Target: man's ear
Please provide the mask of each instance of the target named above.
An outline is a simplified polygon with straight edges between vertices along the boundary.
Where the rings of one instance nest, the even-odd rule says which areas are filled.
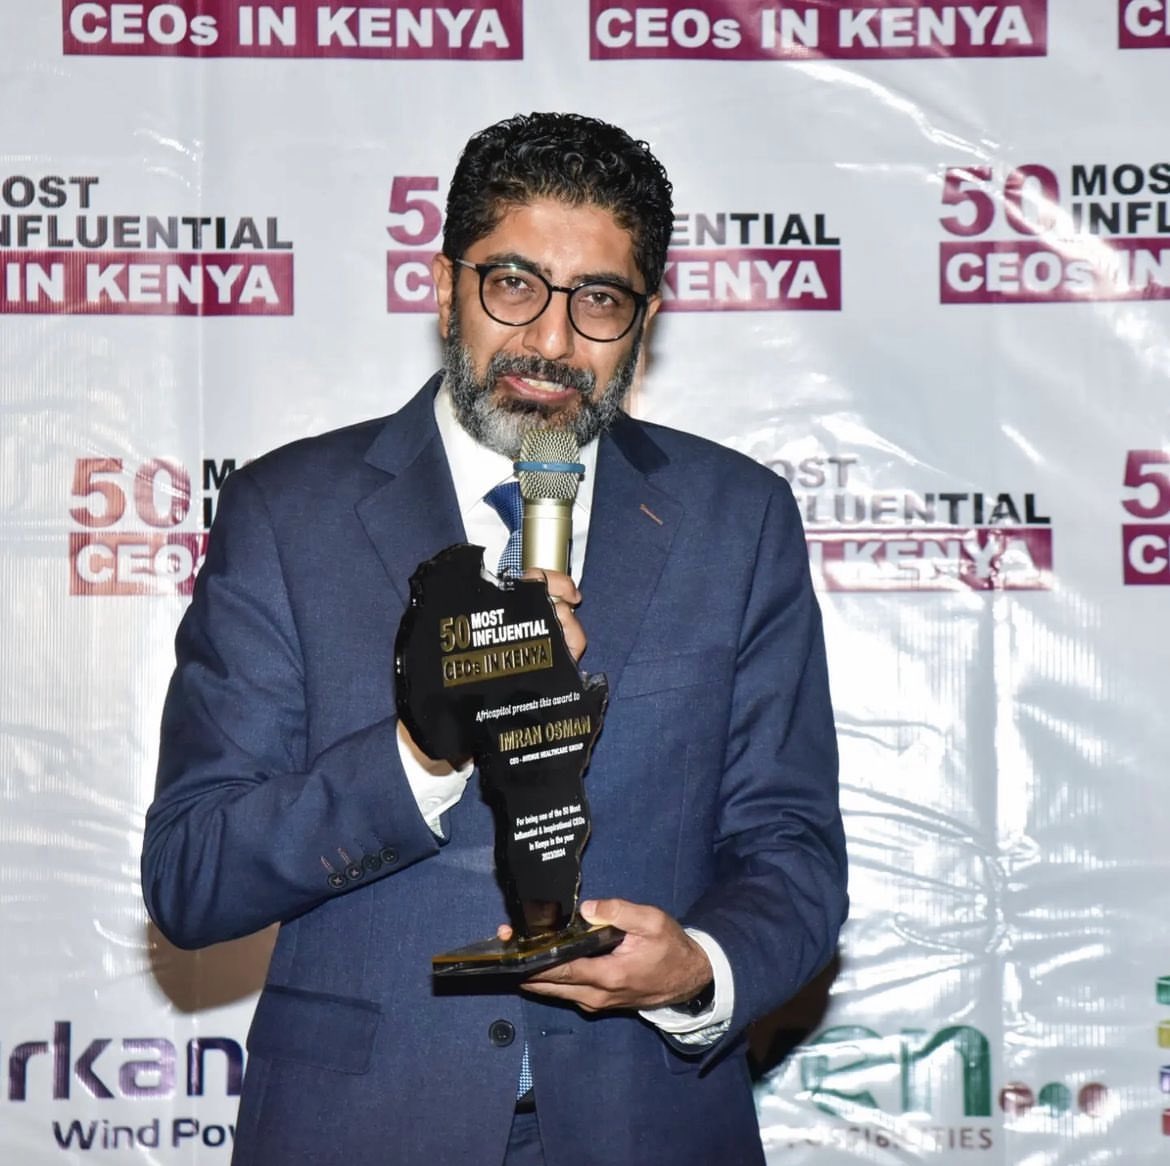
[[[657,292],[648,297],[642,320],[640,325],[642,340],[644,345],[639,357],[640,362],[645,360],[652,329],[652,322],[662,305],[662,298]]]
[[[444,340],[447,338],[454,293],[454,263],[444,254],[440,252],[433,257],[431,269],[438,307],[438,318],[440,335]]]

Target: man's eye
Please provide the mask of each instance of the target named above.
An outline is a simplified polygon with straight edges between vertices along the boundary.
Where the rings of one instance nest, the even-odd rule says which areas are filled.
[[[581,302],[582,308],[591,313],[604,313],[613,311],[623,306],[627,299],[622,293],[620,289],[601,286],[587,286],[576,296]]]
[[[493,281],[495,285],[501,292],[515,295],[533,292],[532,281],[522,276],[512,273],[498,275]]]

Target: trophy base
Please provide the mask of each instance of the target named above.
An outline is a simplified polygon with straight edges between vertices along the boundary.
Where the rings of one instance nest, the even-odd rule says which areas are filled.
[[[577,924],[562,931],[523,940],[513,940],[506,943],[497,939],[488,939],[432,957],[432,975],[442,979],[481,975],[513,975],[522,978],[576,958],[604,954],[617,946],[626,933],[611,925],[592,926]]]

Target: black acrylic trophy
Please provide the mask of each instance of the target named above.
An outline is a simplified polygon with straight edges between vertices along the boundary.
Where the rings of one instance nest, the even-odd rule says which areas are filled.
[[[514,938],[507,942],[490,938],[432,958],[432,972],[438,977],[509,972],[527,975],[570,959],[611,950],[624,934],[613,926],[590,926],[579,917],[580,858],[591,827],[582,779],[604,714],[608,693],[605,677],[582,675],[566,648],[552,603],[542,581],[497,581],[483,572],[481,547],[457,544],[421,565],[411,579],[411,600],[398,632],[395,657],[398,713],[420,748],[429,756],[454,762],[473,756],[495,818],[495,861]]]

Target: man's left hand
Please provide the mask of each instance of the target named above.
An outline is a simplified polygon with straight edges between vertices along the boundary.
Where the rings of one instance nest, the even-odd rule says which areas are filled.
[[[524,981],[523,989],[534,994],[565,999],[588,1013],[609,1009],[651,1009],[692,999],[712,978],[711,965],[705,953],[674,919],[660,909],[619,899],[607,899],[581,902],[581,914],[590,924],[612,924],[627,933],[617,948],[608,954],[577,959],[546,970]]]
[[[582,600],[581,593],[569,575],[551,569],[529,568],[522,574],[524,579],[542,582],[553,605],[563,634],[566,646],[574,662],[579,662],[587,645],[587,636],[575,613]]]

